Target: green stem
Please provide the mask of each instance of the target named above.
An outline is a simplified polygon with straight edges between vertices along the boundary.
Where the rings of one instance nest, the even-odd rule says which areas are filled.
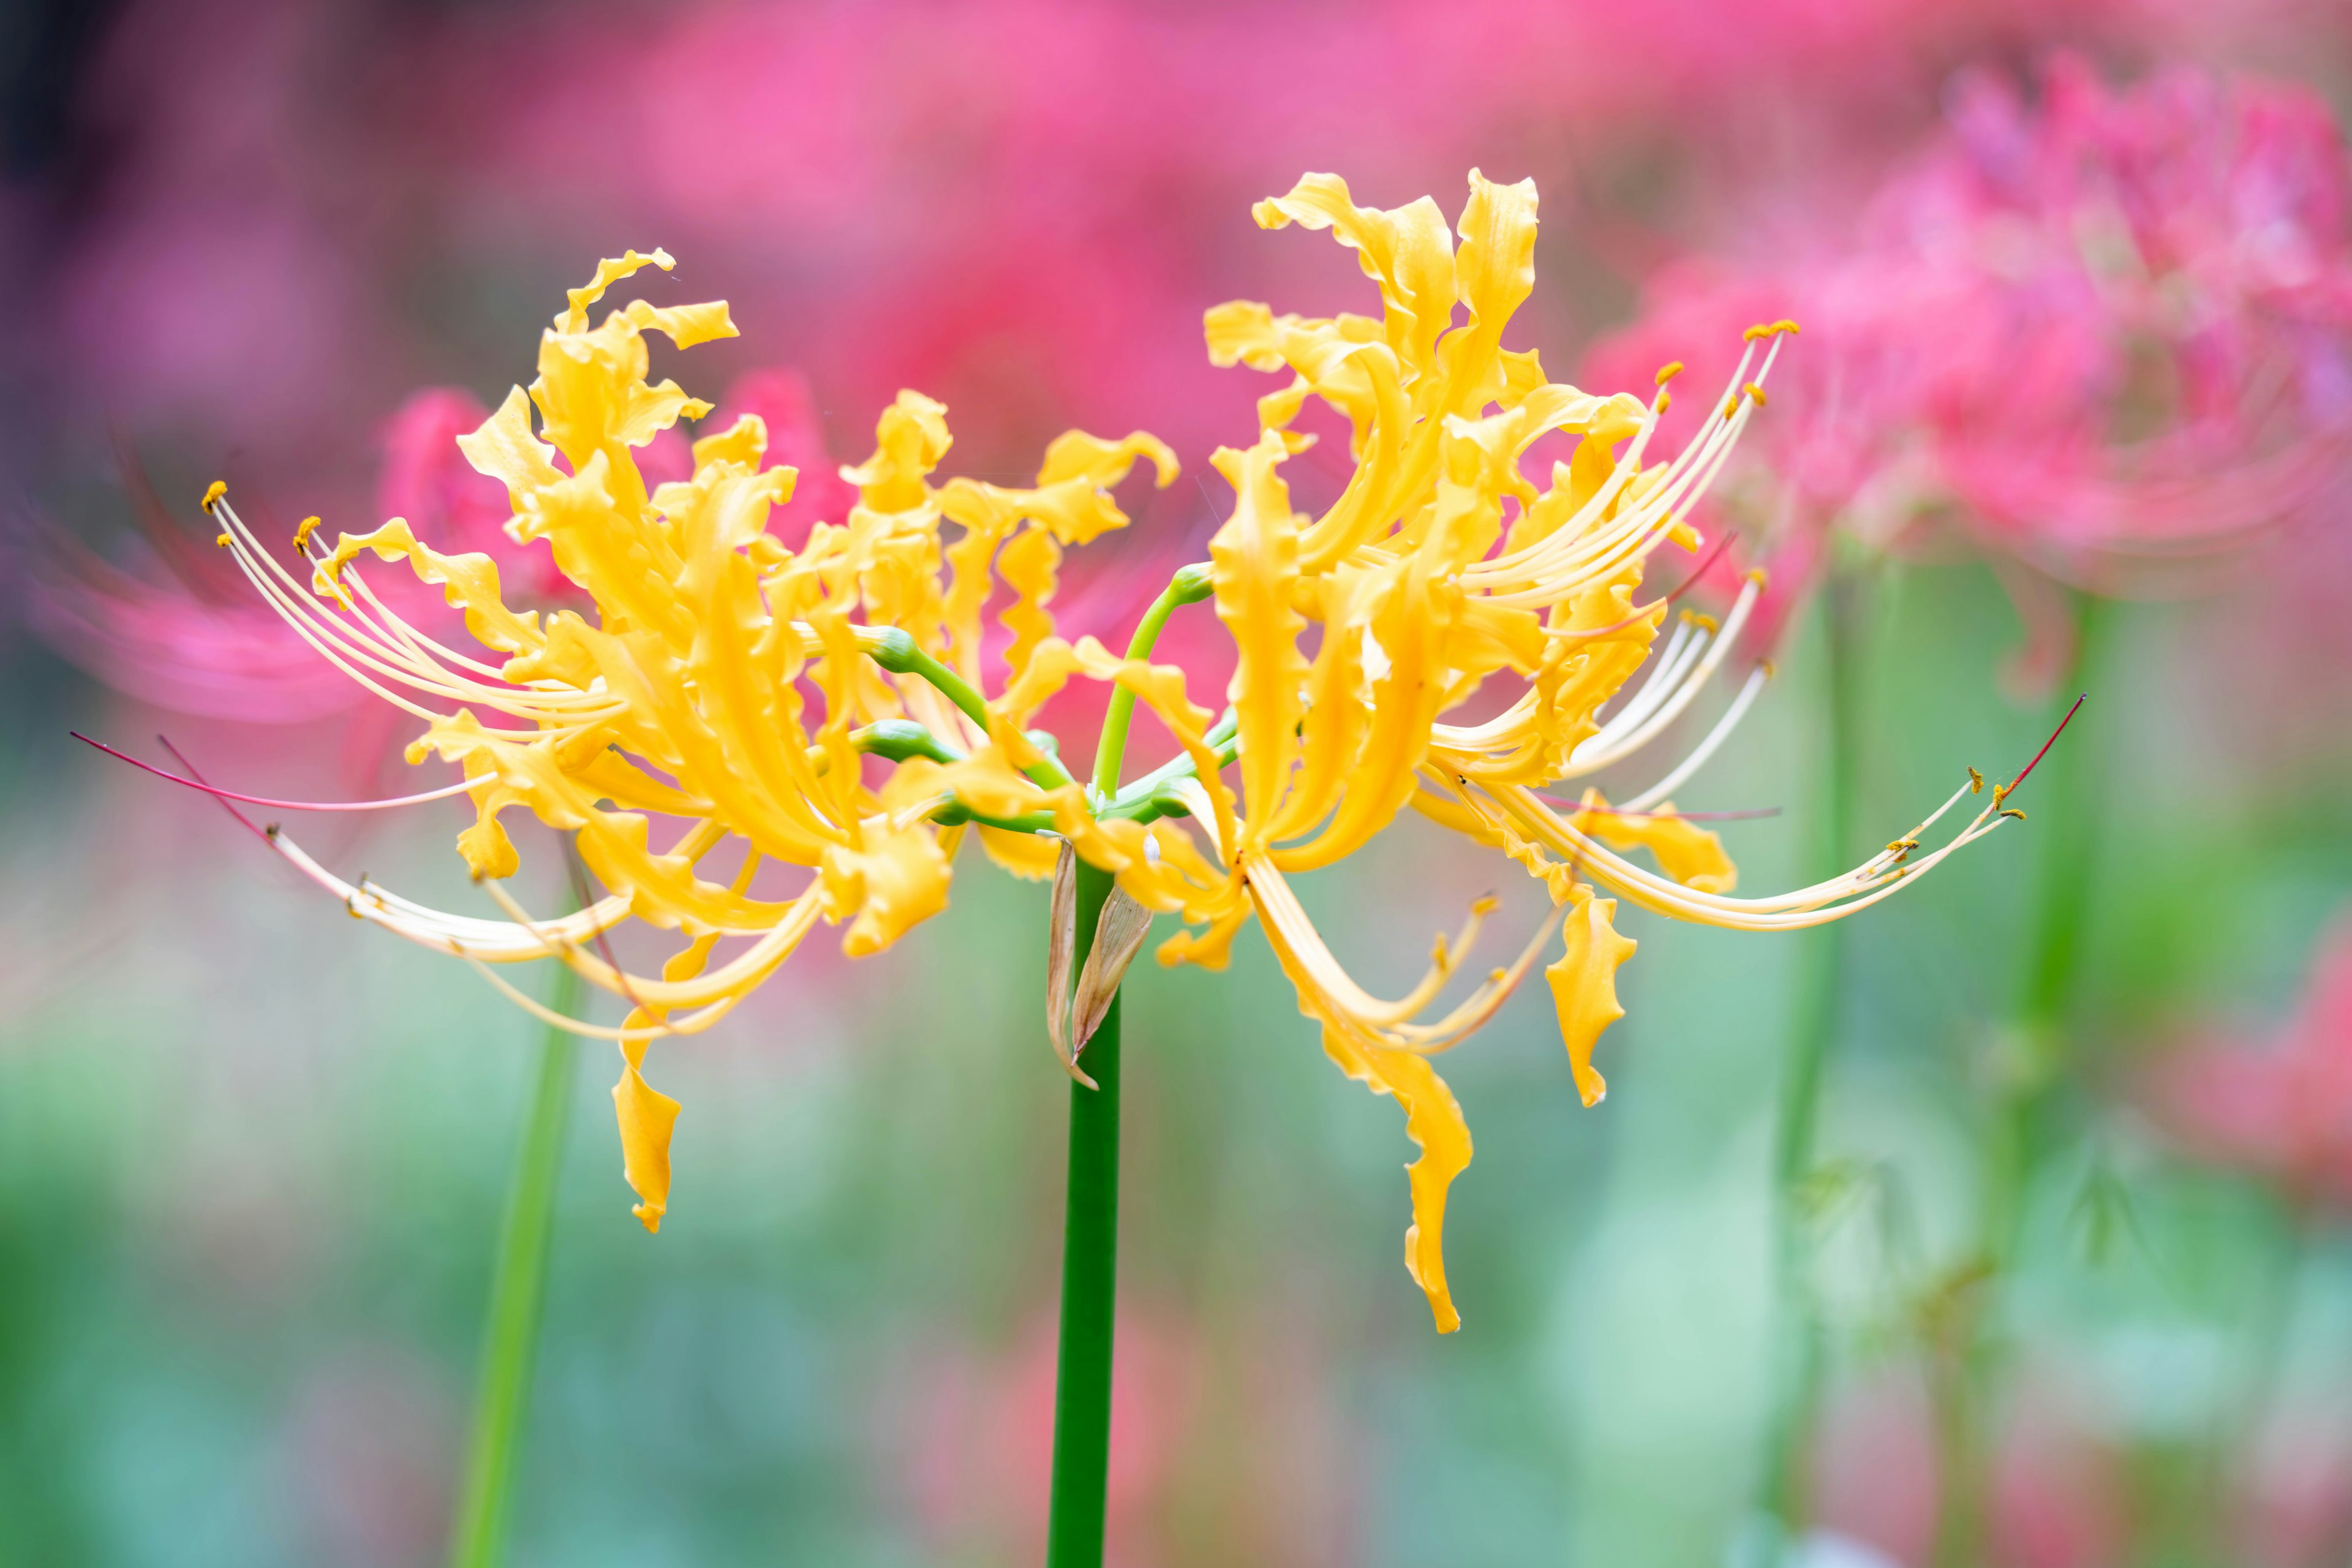
[[[1047,1568],[1098,1568],[1103,1560],[1115,1311],[1122,1001],[1115,995],[1102,1024],[1085,1047],[1085,1064],[1097,1087],[1071,1084],[1064,1254]],[[1099,913],[1115,883],[1111,875],[1081,861],[1076,872],[1077,952],[1090,951]]]
[[[541,1042],[524,1136],[513,1168],[501,1227],[465,1477],[450,1551],[452,1568],[491,1568],[502,1559],[517,1449],[526,1412],[543,1304],[558,1184],[576,1048],[572,1034],[551,1026]],[[578,1005],[580,977],[567,965],[558,964],[551,1007],[568,1016]]]
[[[984,731],[990,728],[992,719],[985,699],[969,682],[919,647],[904,628],[858,626],[852,629],[858,647],[875,659],[879,668],[895,673],[914,675],[934,687]],[[1041,763],[1024,771],[1043,788],[1055,788],[1075,782],[1056,756],[1048,752]]]
[[[1802,1186],[1811,1170],[1827,1053],[1837,1025],[1843,964],[1842,926],[1833,921],[1808,934],[1776,1114],[1774,1153],[1774,1256],[1777,1328],[1772,1402],[1767,1423],[1760,1506],[1785,1544],[1801,1531],[1806,1512],[1806,1460],[1822,1378],[1823,1331],[1811,1279],[1811,1251]],[[1813,857],[1822,878],[1832,876],[1848,866],[1854,815],[1859,584],[1844,573],[1832,573],[1821,600],[1825,636],[1823,718],[1826,773]]]
[[[1082,1049],[1094,1086],[1071,1084],[1055,1431],[1047,1550],[1047,1568],[1099,1568],[1103,1559],[1114,1343],[1123,998],[1116,993],[1100,1025]],[[1182,568],[1148,612],[1130,641],[1128,658],[1147,658],[1171,613],[1179,605],[1196,602],[1211,592],[1205,565]],[[1098,802],[1115,797],[1135,695],[1115,687],[1098,748],[1092,789]],[[1082,965],[1094,942],[1102,910],[1116,885],[1113,875],[1081,860],[1076,868],[1074,964]]]
[[[2027,1195],[2051,1131],[2055,1088],[2063,1079],[2064,1038],[2062,1027],[2078,975],[2097,839],[2099,779],[2096,709],[2089,704],[2067,732],[2066,757],[2053,756],[2032,777],[2039,796],[2032,804],[2039,858],[2026,963],[1993,1079],[1979,1208],[1979,1301],[1958,1354],[1964,1363],[1949,1384],[1960,1405],[1948,1419],[1958,1443],[1942,1486],[1936,1562],[1946,1568],[1973,1560],[1984,1537],[1991,1398],[2001,1358],[1986,1328],[1998,1322],[1998,1299],[2021,1241]],[[2093,595],[2074,596],[2075,647],[2053,711],[2062,715],[2098,661],[2113,615],[2110,606]]]
[[[1198,563],[1181,569],[1146,613],[1132,637],[1126,656],[1129,660],[1147,659],[1174,608],[1202,600],[1213,592],[1207,565]],[[1107,798],[1117,793],[1118,776],[1137,698],[1132,689],[1117,685],[1110,695],[1097,749],[1094,783],[1097,795]]]

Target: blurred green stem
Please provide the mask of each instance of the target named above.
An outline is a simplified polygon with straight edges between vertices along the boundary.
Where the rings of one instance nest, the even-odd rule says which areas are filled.
[[[1054,1447],[1047,1568],[1097,1568],[1103,1560],[1116,1287],[1122,999],[1115,995],[1100,1026],[1085,1047],[1085,1065],[1097,1088],[1072,1082]],[[1114,885],[1112,875],[1081,861],[1076,870],[1076,953],[1090,951],[1101,910]]]
[[[2063,1026],[2077,977],[2096,848],[2102,769],[2096,704],[2087,704],[2070,728],[2066,752],[2034,774],[2037,798],[2031,802],[2038,856],[2025,963],[2008,1028],[2003,1033],[1992,1068],[1974,1297],[1962,1328],[1943,1352],[1956,1363],[1934,1381],[1948,1406],[1937,1413],[1945,1448],[1934,1561],[1938,1568],[1961,1568],[1980,1559],[1986,1543],[1995,1395],[2000,1369],[2000,1300],[2022,1238],[2028,1194],[2052,1130],[2069,1052]],[[2052,703],[2054,727],[2098,664],[2113,616],[2111,607],[2095,595],[2072,595],[2075,645]]]
[[[535,1365],[576,1047],[570,1032],[551,1026],[541,1041],[524,1137],[516,1158],[501,1226],[464,1481],[449,1555],[454,1568],[490,1568],[502,1560],[515,1461]],[[580,977],[569,965],[558,963],[551,1007],[569,1016],[578,1005]]]
[[[1802,1529],[1807,1510],[1807,1458],[1822,1381],[1823,1331],[1812,1287],[1805,1183],[1812,1165],[1815,1131],[1828,1048],[1837,1026],[1843,963],[1842,923],[1831,922],[1808,932],[1778,1105],[1774,1151],[1775,1342],[1771,1405],[1768,1415],[1760,1503],[1784,1548]],[[1862,583],[1846,571],[1832,570],[1819,599],[1824,635],[1823,714],[1825,772],[1812,859],[1822,879],[1833,876],[1847,867],[1854,817]]]

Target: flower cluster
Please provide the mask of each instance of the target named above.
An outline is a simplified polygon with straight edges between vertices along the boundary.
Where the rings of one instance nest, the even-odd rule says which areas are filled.
[[[1357,205],[1339,178],[1315,174],[1255,209],[1261,226],[1330,230],[1379,289],[1381,314],[1305,318],[1240,301],[1206,313],[1211,358],[1289,376],[1259,402],[1259,437],[1212,458],[1235,499],[1204,563],[1177,572],[1124,655],[1058,633],[1051,608],[1064,552],[1127,524],[1111,489],[1147,459],[1165,486],[1176,458],[1152,436],[1058,437],[1027,489],[933,478],[951,443],[944,407],[907,391],[880,415],[873,456],[842,472],[856,500],[789,547],[767,525],[795,489],[756,415],[692,442],[692,477],[650,485],[632,454],[709,407],[649,374],[648,331],[686,348],[734,331],[725,305],[625,305],[592,326],[589,307],[663,253],[605,261],[542,338],[537,375],[457,445],[509,491],[511,540],[544,547],[597,612],[510,610],[490,556],[436,552],[399,519],[326,548],[300,534],[307,580],[285,570],[216,491],[206,501],[253,584],[331,662],[426,725],[408,754],[458,763],[477,813],[457,847],[506,920],[449,915],[330,872],[274,830],[275,848],[368,921],[472,962],[528,1008],[494,966],[552,955],[630,1005],[618,1027],[554,1021],[619,1043],[626,1060],[615,1097],[627,1173],[648,1228],[666,1212],[676,1104],[642,1075],[649,1040],[708,1028],[779,966],[819,921],[842,925],[849,954],[874,953],[946,906],[953,853],[968,828],[1011,870],[1057,879],[1057,922],[1076,858],[1117,879],[1073,1029],[1064,1024],[1066,965],[1057,962],[1049,1031],[1076,1074],[1091,1019],[1155,913],[1181,919],[1159,958],[1221,967],[1237,931],[1255,916],[1339,1067],[1402,1106],[1415,1143],[1406,1260],[1443,1331],[1457,1326],[1440,1250],[1446,1191],[1472,1154],[1465,1121],[1430,1058],[1478,1028],[1562,931],[1549,975],[1580,1092],[1601,1099],[1594,1042],[1620,1015],[1613,974],[1635,945],[1613,929],[1618,897],[1674,917],[1759,931],[1809,926],[1868,905],[2011,817],[1999,792],[1942,847],[1914,859],[1926,822],[1848,874],[1775,898],[1739,899],[1721,845],[1668,800],[1744,712],[1767,674],[1756,668],[1700,744],[1647,788],[1612,806],[1592,789],[1570,805],[1542,792],[1624,761],[1668,731],[1714,677],[1764,584],[1751,577],[1722,626],[1688,615],[1665,637],[1666,597],[1637,598],[1653,552],[1701,545],[1685,515],[1764,403],[1762,383],[1793,323],[1757,326],[1697,436],[1669,461],[1649,457],[1677,365],[1660,370],[1653,395],[1598,395],[1549,381],[1536,353],[1504,348],[1505,328],[1532,290],[1537,192],[1473,175],[1457,225],[1426,198],[1388,212]],[[1374,998],[1350,979],[1307,920],[1289,879],[1348,856],[1409,806],[1520,862],[1549,889],[1555,912],[1515,960],[1431,1018],[1486,908],[1402,997]],[[571,835],[606,896],[560,920],[533,917],[499,886],[519,866],[501,816],[517,807]],[[1206,600],[1233,639],[1236,659],[1222,714],[1192,700],[1183,670],[1149,657],[1171,614]],[[1352,468],[1343,492],[1317,516],[1294,510],[1281,466],[1311,440],[1293,427],[1312,398],[1348,422]],[[440,587],[488,658],[422,636],[368,588],[357,561],[370,552]],[[1093,780],[1076,779],[1032,718],[1074,679],[1111,692]],[[626,973],[602,952],[601,933],[631,917],[683,939],[658,976]],[[1138,705],[1173,738],[1175,761],[1122,784],[1119,758]],[[1519,469],[1531,446],[1555,432],[1573,447],[1539,484]],[[1012,637],[1000,679],[982,659],[982,620],[994,602]],[[770,861],[808,873],[790,898],[759,897],[754,877]],[[1517,687],[1482,720],[1457,712],[1491,681]],[[700,867],[730,842],[741,860],[724,880]]]
[[[1885,180],[1850,225],[1800,212],[1753,227],[1770,236],[1739,255],[1676,264],[1652,282],[1643,319],[1595,355],[1595,369],[1643,363],[1664,344],[1707,340],[1764,300],[1802,312],[1812,351],[1789,390],[1793,408],[1761,447],[1770,476],[1733,476],[1796,575],[1820,560],[1819,531],[1834,522],[1873,547],[1916,545],[1927,525],[1951,523],[1992,557],[2101,593],[2167,591],[2263,526],[2294,515],[2340,473],[2352,439],[2352,164],[2328,108],[2305,89],[2175,68],[2116,91],[2078,58],[2048,61],[2033,104],[1990,72],[1959,79],[1944,132]]]

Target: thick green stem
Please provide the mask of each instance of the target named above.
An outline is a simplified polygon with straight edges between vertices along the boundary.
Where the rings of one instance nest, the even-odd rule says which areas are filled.
[[[1803,1184],[1813,1164],[1815,1134],[1827,1053],[1837,1026],[1843,965],[1842,925],[1834,921],[1808,933],[1776,1114],[1774,1153],[1774,1246],[1776,1335],[1771,1404],[1767,1421],[1760,1505],[1784,1543],[1801,1531],[1807,1509],[1806,1462],[1818,1401],[1824,1351],[1823,1331],[1811,1282],[1811,1245]],[[1860,584],[1843,574],[1832,574],[1820,598],[1824,629],[1823,738],[1826,770],[1813,853],[1819,875],[1826,879],[1847,868],[1853,837]]]
[[[462,1495],[456,1517],[450,1555],[453,1568],[490,1568],[502,1560],[514,1468],[535,1363],[576,1046],[570,1032],[550,1026],[540,1044],[526,1126],[509,1184],[495,1268]],[[569,1016],[578,1005],[580,978],[569,965],[558,964],[551,1007]]]
[[[1103,1562],[1115,1317],[1121,1060],[1122,997],[1116,993],[1099,1026],[1083,1047],[1085,1066],[1095,1085],[1072,1082],[1066,1194],[1065,1238],[1047,1558],[1048,1568],[1098,1568]],[[1130,641],[1129,659],[1147,658],[1173,608],[1205,598],[1211,591],[1205,565],[1182,568],[1148,612]],[[1135,696],[1122,686],[1114,689],[1098,750],[1091,788],[1098,802],[1115,798]],[[1116,886],[1113,875],[1081,860],[1076,867],[1073,968],[1081,966],[1093,945],[1102,910]]]
[[[1071,1084],[1064,1258],[1047,1568],[1098,1568],[1102,1562],[1108,1454],[1116,1286],[1122,1003],[1116,995],[1101,1025],[1084,1048],[1085,1067],[1097,1087]],[[1081,862],[1076,870],[1076,951],[1090,950],[1100,911],[1113,887],[1112,875]]]

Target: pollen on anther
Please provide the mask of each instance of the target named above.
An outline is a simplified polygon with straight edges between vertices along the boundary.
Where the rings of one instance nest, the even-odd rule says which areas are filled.
[[[232,539],[230,534],[225,531],[216,536],[215,543],[219,548],[229,548],[232,543]]]
[[[1758,384],[1751,382],[1746,384],[1745,391],[1759,408],[1767,404],[1766,395]]]
[[[1984,778],[1979,771],[1971,766],[1968,770],[1970,780],[1970,789],[1972,794],[1980,794],[1984,787]]]
[[[1682,361],[1674,361],[1660,368],[1655,374],[1655,384],[1662,388],[1685,368]]]
[[[2000,816],[2018,820],[2021,822],[2026,820],[2026,815],[2022,810],[2016,808],[2003,808],[1998,813]]]
[[[321,523],[321,519],[315,514],[303,520],[293,535],[292,547],[297,554],[306,553],[309,542],[312,533]]]
[[[200,506],[208,514],[225,496],[227,488],[225,481],[215,479],[205,489]]]

